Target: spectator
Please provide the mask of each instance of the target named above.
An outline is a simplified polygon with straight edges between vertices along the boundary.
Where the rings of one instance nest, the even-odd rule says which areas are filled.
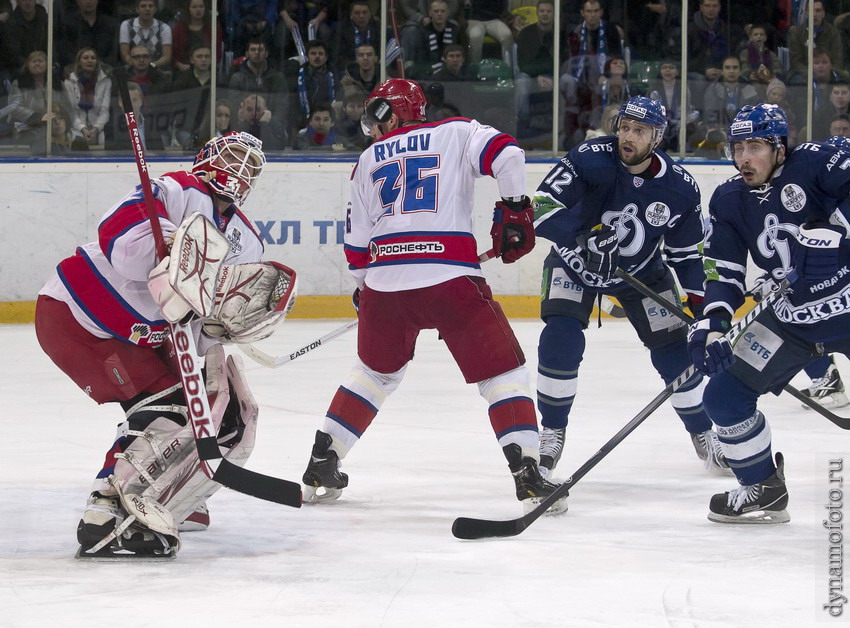
[[[715,81],[721,78],[722,72],[721,68],[724,58],[731,54],[730,31],[728,24],[720,18],[721,0],[699,0],[699,11],[693,13],[693,19],[689,22],[687,34],[688,58],[688,77],[689,83],[694,92],[694,106],[702,110],[703,97],[706,87],[705,81]]]
[[[709,84],[704,95],[704,103],[703,118],[708,126],[718,128],[727,128],[742,106],[746,104],[755,104],[758,99],[758,93],[753,86],[740,81],[741,68],[740,61],[737,56],[731,55],[723,59],[720,79]]]
[[[145,45],[140,44],[132,47],[129,54],[130,64],[127,70],[127,77],[128,81],[138,84],[141,88],[145,96],[161,93],[168,89],[171,77],[151,63],[151,53]]]
[[[362,151],[370,144],[370,138],[363,131],[361,121],[364,111],[364,104],[367,94],[356,89],[346,90],[343,102],[342,115],[338,116],[335,124],[336,134],[339,142],[348,150]]]
[[[763,25],[752,25],[749,32],[749,38],[747,44],[739,53],[742,74],[752,83],[760,83],[766,85],[774,78],[779,69],[777,55],[767,47],[767,27]]]
[[[519,120],[529,117],[529,105],[532,94],[551,94],[554,84],[554,0],[538,0],[536,10],[537,22],[522,29],[517,37],[517,60],[519,72],[514,81],[517,112]],[[561,60],[566,58],[565,46],[561,55]],[[548,100],[551,104],[551,95]]]
[[[850,137],[850,115],[844,114],[839,114],[830,124],[829,133],[829,137],[837,136]]]
[[[562,73],[560,80],[560,88],[565,104],[565,133],[569,147],[574,139],[583,139],[590,122],[591,113],[594,107],[594,93],[601,77],[604,73],[606,61],[610,55],[622,55],[623,30],[618,26],[603,19],[603,9],[599,0],[584,0],[581,5],[582,22],[568,36],[570,55],[567,65],[568,71]]]
[[[317,103],[311,112],[307,126],[296,135],[293,141],[293,149],[298,150],[305,150],[326,148],[331,149],[338,141],[334,126],[335,116],[332,107],[326,103]]]
[[[842,80],[831,84],[830,94],[827,101],[813,111],[813,131],[811,135],[806,134],[807,139],[815,141],[823,141],[834,134],[830,132],[830,126],[838,115],[850,115],[850,84]]]
[[[466,30],[469,41],[469,59],[471,64],[477,64],[482,60],[483,42],[485,35],[489,35],[498,41],[501,47],[502,59],[511,66],[511,52],[513,43],[513,34],[506,22],[510,17],[508,0],[465,0],[464,9],[467,22]]]
[[[3,25],[8,42],[7,41],[8,51],[12,56],[13,67],[20,68],[26,63],[31,53],[35,51],[47,51],[48,47],[47,31],[48,21],[46,9],[34,0],[17,0],[17,6]]]
[[[131,52],[132,48],[141,45],[148,49],[150,56],[150,63],[157,69],[168,70],[172,57],[172,32],[169,25],[155,18],[156,4],[154,0],[137,0],[136,7],[137,17],[125,20],[120,24],[119,41],[119,46],[121,61],[126,65],[132,65]]]
[[[430,82],[425,89],[426,103],[426,122],[437,122],[454,117],[458,117],[461,115],[459,109],[451,103],[445,102],[445,89],[442,83],[438,82]]]
[[[68,129],[77,133],[88,146],[104,145],[104,130],[109,122],[112,81],[106,74],[99,61],[96,50],[92,47],[83,47],[77,53],[73,71],[63,85],[71,114]]]
[[[18,142],[26,144],[40,143],[46,148],[47,94],[47,55],[41,51],[33,51],[28,56],[25,65],[18,78],[12,82],[9,97],[9,122],[14,125]],[[63,98],[61,78],[54,73],[53,80],[53,101],[59,103]]]
[[[698,145],[694,153],[695,157],[712,160],[726,160],[725,149],[727,141],[726,135],[723,130],[716,128],[711,128],[703,139]]]
[[[275,29],[274,38],[275,45],[280,54],[280,68],[284,68],[284,60],[296,56],[300,59],[301,63],[306,62],[306,51],[303,42],[315,39],[319,39],[329,46],[332,40],[332,30],[328,23],[329,0],[308,1],[304,0],[281,0],[278,5],[284,7],[278,12],[279,20]]]
[[[452,44],[466,45],[468,40],[465,31],[453,17],[457,14],[458,0],[433,0],[428,3],[428,13],[420,20],[419,25],[413,31],[415,38],[413,42],[414,53],[411,59],[414,63],[413,74],[426,78],[440,69],[445,46]],[[403,39],[405,31],[401,32]],[[419,4],[425,4],[424,0]]]
[[[222,136],[232,131],[231,125],[232,119],[232,110],[230,102],[224,98],[216,102],[214,114],[214,124],[212,135],[210,133],[210,124],[209,109],[205,110],[203,122],[198,126],[198,135],[191,137],[186,149],[196,151],[200,150],[207,141],[213,137]]]
[[[236,91],[261,94],[275,118],[285,124],[288,115],[287,98],[287,84],[284,75],[280,72],[271,68],[268,62],[269,52],[267,44],[260,38],[254,38],[249,42],[245,52],[245,58],[239,65],[229,80],[229,87]]]
[[[99,0],[76,0],[77,10],[71,11],[61,24],[54,23],[54,28],[60,29],[61,57],[61,62],[63,66],[75,63],[77,52],[84,48],[91,48],[95,50],[100,66],[106,65],[108,69],[119,65],[118,40],[119,23],[116,19],[99,10]]]
[[[348,19],[339,24],[335,45],[333,63],[336,69],[343,71],[349,63],[355,62],[356,48],[363,44],[370,43],[378,49],[380,45],[380,23],[373,17],[369,4],[366,0],[353,0],[350,6]]]
[[[678,25],[680,20],[678,6],[666,0],[633,0],[627,3],[630,29],[628,37],[632,45],[632,59],[649,60],[657,60],[677,53],[681,46],[681,30]]]
[[[227,4],[228,9],[227,18],[227,29],[231,44],[231,49],[237,51],[245,50],[250,41],[263,41],[268,47],[271,43],[272,34],[278,15],[278,0],[234,0]]]
[[[188,0],[186,10],[182,15],[181,20],[174,26],[173,31],[172,61],[176,71],[187,71],[191,66],[190,52],[202,46],[210,49],[212,40],[212,24],[211,17],[206,5],[206,0]],[[221,58],[223,47],[223,35],[221,27],[216,24],[216,37],[217,59]]]
[[[777,78],[771,80],[766,89],[765,102],[769,104],[774,104],[779,106],[786,114],[788,125],[788,145],[789,149],[796,146],[799,129],[797,124],[794,109],[787,99],[787,87],[784,82]]]
[[[620,104],[610,104],[603,108],[598,120],[592,121],[591,125],[586,134],[585,140],[593,139],[599,137],[615,135],[612,125],[613,119],[618,115]]]
[[[120,151],[120,153],[125,154],[132,150],[125,119],[124,111],[120,94],[113,101],[113,107],[110,117],[110,121],[105,130],[105,148],[110,151]],[[147,151],[162,150],[161,138],[158,133],[148,132],[145,116],[145,96],[140,85],[133,82],[128,82],[128,89],[131,103],[143,148]]]
[[[825,50],[816,48],[813,53],[813,66],[812,70],[813,78],[812,101],[814,110],[819,109],[828,102],[831,91],[831,87],[834,83],[848,80],[848,74],[835,68],[829,55]],[[804,118],[803,112],[807,111],[807,96],[804,85],[798,85],[794,90],[792,103],[797,114]]]
[[[368,94],[378,85],[380,77],[378,73],[377,62],[378,58],[375,48],[372,44],[362,44],[356,50],[356,62],[348,65],[344,74],[340,79],[340,83],[346,92],[353,88],[358,91],[362,91]]]
[[[234,126],[234,131],[244,131],[253,135],[262,141],[264,150],[281,150],[286,147],[287,139],[285,124],[268,109],[265,99],[261,94],[246,94],[240,102],[237,114],[237,120]]]
[[[680,144],[679,135],[681,131],[682,121],[681,84],[677,62],[671,59],[666,59],[661,62],[658,79],[650,85],[649,97],[660,102],[664,105],[668,122],[663,139],[659,147],[665,151],[678,151]],[[690,145],[691,139],[699,132],[700,114],[692,105],[690,90],[688,88],[686,97],[685,118],[684,122],[686,130],[686,146]]]
[[[328,64],[327,50],[325,44],[318,40],[313,40],[307,43],[307,63],[302,66],[298,72],[297,91],[298,105],[291,108],[299,114],[291,121],[293,128],[297,130],[303,127],[317,103],[333,103],[336,99],[336,85],[334,75]]]
[[[827,53],[835,68],[842,68],[844,63],[841,35],[837,28],[826,20],[826,14],[822,0],[813,0],[814,26],[814,36],[815,52],[822,51]],[[789,85],[805,85],[807,72],[808,47],[808,22],[789,27],[788,33],[788,42],[790,62]]]
[[[51,108],[52,113],[51,120],[51,144],[50,155],[57,155],[65,154],[72,151],[87,150],[90,146],[80,135],[72,130],[70,116],[67,109],[62,103],[54,102]],[[45,145],[36,143],[31,145],[32,155],[45,155]]]
[[[628,72],[625,60],[620,55],[613,55],[606,60],[603,76],[599,79],[594,100],[596,109],[600,109],[610,104],[622,104],[630,99],[630,90],[628,80]]]
[[[172,85],[172,91],[185,91],[185,100],[196,103],[195,114],[188,117],[180,128],[175,130],[177,143],[184,148],[196,147],[204,145],[197,139],[209,134],[209,107],[212,57],[209,45],[202,44],[191,51],[189,68],[177,74]]]
[[[433,74],[431,78],[436,81],[444,82],[467,81],[473,78],[466,63],[465,54],[465,48],[459,44],[450,44],[444,47],[444,52],[442,68]]]

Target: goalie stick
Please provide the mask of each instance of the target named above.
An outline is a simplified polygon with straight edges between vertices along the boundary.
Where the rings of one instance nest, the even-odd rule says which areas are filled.
[[[632,275],[621,269],[617,269],[616,276],[645,296],[651,299],[668,310],[674,315],[689,324],[694,322],[694,318],[690,316],[672,302],[656,292]],[[832,412],[827,408],[819,404],[813,399],[806,396],[800,391],[788,383],[783,390],[843,430],[850,430],[850,418],[840,416]]]
[[[454,520],[451,533],[457,538],[467,540],[496,537],[509,537],[518,535],[526,529],[557,501],[567,495],[571,488],[615,448],[656,410],[679,388],[692,377],[696,370],[692,364],[661,392],[564,482],[532,510],[521,517],[509,520],[492,520],[461,517]],[[724,335],[730,342],[765,309],[770,306],[789,285],[787,278],[751,310]]]
[[[245,469],[223,458],[216,439],[208,400],[197,354],[196,342],[188,323],[169,323],[169,329],[176,354],[199,459],[199,466],[207,477],[231,489],[254,497],[289,506],[300,508],[302,501],[300,484]],[[130,98],[126,75],[123,71],[115,73],[134,157],[138,171],[147,214],[150,221],[158,259],[162,260],[169,254],[156,211],[145,155]]]
[[[355,319],[346,323],[338,328],[286,355],[274,356],[260,349],[254,345],[238,345],[241,351],[257,363],[267,368],[277,368],[311,351],[357,327],[359,321]],[[483,263],[495,257],[494,251],[491,249],[479,255],[479,263]],[[615,304],[611,303],[611,308],[618,308]]]

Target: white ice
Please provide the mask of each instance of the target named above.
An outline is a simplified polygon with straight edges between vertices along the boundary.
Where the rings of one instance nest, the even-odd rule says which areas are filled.
[[[844,621],[850,610],[834,620],[821,608],[829,599],[827,516],[830,459],[849,461],[847,434],[785,395],[764,397],[761,406],[773,429],[775,450],[785,452],[792,522],[776,526],[726,526],[706,520],[710,495],[734,488],[735,479],[707,475],[670,405],[662,407],[573,488],[566,515],[542,518],[516,538],[459,542],[449,531],[457,515],[506,519],[522,514],[505,461],[491,431],[484,402],[462,376],[434,332],[423,332],[404,382],[345,461],[351,484],[337,503],[292,509],[267,503],[223,489],[210,500],[212,523],[209,531],[185,534],[178,558],[166,563],[108,563],[75,561],[75,528],[92,481],[121,417],[117,406],[95,406],[41,353],[30,325],[0,326],[0,397],[4,409],[0,421],[0,625],[8,627],[279,626],[365,627],[450,626],[799,627]],[[354,360],[355,332],[274,371],[246,361],[249,380],[261,407],[258,443],[249,468],[298,481],[329,401]],[[600,330],[592,323],[565,453],[555,474],[566,478],[664,388],[628,323],[607,320]],[[261,347],[276,354],[286,353],[340,325],[342,321],[290,321]],[[513,323],[534,373],[539,321]]]

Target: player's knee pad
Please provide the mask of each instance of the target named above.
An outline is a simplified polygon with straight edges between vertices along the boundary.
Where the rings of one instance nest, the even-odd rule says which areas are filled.
[[[539,365],[549,369],[563,370],[576,370],[582,359],[586,344],[585,337],[581,321],[567,316],[549,316],[541,333],[538,345],[538,359]]]
[[[532,401],[529,372],[524,365],[504,373],[477,383],[480,395],[487,401],[490,406],[514,398],[522,397]]]
[[[704,408],[713,422],[719,426],[731,426],[737,424],[746,417],[753,416],[756,411],[756,403],[759,396],[758,392],[750,388],[729,372],[725,371],[710,377],[706,386],[703,397]]]
[[[342,385],[353,393],[360,396],[377,409],[379,409],[388,396],[397,389],[404,376],[406,365],[394,373],[381,373],[372,369],[358,359],[346,382]]]

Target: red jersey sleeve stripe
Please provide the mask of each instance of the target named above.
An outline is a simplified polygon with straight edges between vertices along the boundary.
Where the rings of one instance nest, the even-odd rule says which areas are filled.
[[[111,261],[111,253],[116,240],[129,230],[141,223],[149,221],[143,198],[134,196],[122,205],[110,216],[102,222],[98,229],[98,238],[100,247],[107,259]],[[162,202],[155,198],[154,202],[157,215],[167,219],[168,215]]]
[[[492,167],[493,162],[496,158],[509,145],[518,146],[516,141],[510,134],[502,133],[497,135],[488,142],[481,154],[479,170],[484,175],[493,176]]]
[[[346,258],[349,264],[349,269],[361,269],[366,267],[369,261],[369,253],[368,248],[353,247],[349,245],[345,245],[344,250]]]

